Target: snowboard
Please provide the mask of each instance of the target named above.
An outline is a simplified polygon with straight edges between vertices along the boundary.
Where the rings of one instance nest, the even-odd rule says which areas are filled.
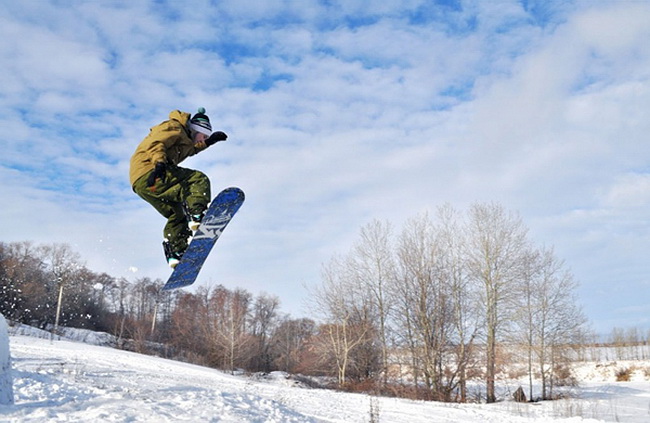
[[[225,189],[219,193],[209,206],[203,219],[181,259],[174,269],[166,284],[163,286],[162,290],[169,290],[188,286],[194,283],[203,265],[211,250],[223,231],[242,204],[245,198],[243,191],[235,187]]]

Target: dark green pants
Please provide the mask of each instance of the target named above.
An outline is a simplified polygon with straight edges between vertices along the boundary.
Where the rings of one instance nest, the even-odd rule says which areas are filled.
[[[199,171],[168,165],[165,183],[158,179],[152,187],[147,187],[148,173],[137,180],[133,187],[134,192],[150,204],[162,215],[167,219],[163,234],[164,238],[169,241],[174,252],[185,252],[191,232],[188,227],[188,220],[183,208],[183,202],[192,214],[197,214],[206,209],[211,198],[210,182],[207,176]]]

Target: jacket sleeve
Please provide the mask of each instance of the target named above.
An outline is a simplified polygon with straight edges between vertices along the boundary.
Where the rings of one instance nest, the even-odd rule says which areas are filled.
[[[179,128],[175,127],[177,125],[170,125],[167,121],[167,124],[160,125],[153,130],[156,132],[151,134],[152,138],[149,147],[149,155],[153,164],[160,162],[168,163],[167,150],[173,147],[179,139],[180,133]]]

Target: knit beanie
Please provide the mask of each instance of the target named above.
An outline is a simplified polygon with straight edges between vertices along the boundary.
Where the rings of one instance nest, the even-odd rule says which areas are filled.
[[[190,120],[189,126],[192,131],[199,132],[209,136],[212,134],[212,128],[210,123],[209,118],[205,113],[206,112],[205,108],[201,107],[198,110],[198,111]]]

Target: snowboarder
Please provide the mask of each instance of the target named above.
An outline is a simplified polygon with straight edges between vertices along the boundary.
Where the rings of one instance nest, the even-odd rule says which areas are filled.
[[[133,191],[150,204],[167,219],[163,234],[163,249],[169,266],[173,268],[178,264],[188,245],[188,240],[197,229],[211,200],[210,182],[207,176],[200,171],[178,167],[183,160],[204,150],[215,143],[226,140],[227,136],[224,132],[218,131],[213,133],[209,118],[205,113],[205,109],[201,107],[195,115],[175,110],[169,113],[169,119],[151,128],[150,132],[138,146],[130,161],[130,181]]]

